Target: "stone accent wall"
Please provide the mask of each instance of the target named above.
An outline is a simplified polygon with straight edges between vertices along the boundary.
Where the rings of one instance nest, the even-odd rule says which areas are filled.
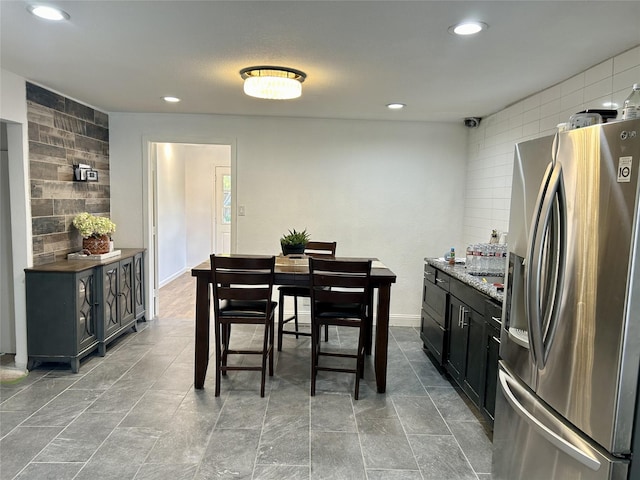
[[[34,265],[42,264],[66,258],[67,254],[81,249],[82,238],[72,224],[75,215],[84,211],[97,215],[110,216],[109,140],[108,115],[31,83],[27,83],[27,104],[33,247]],[[74,182],[73,164],[87,164],[98,170],[98,182]]]

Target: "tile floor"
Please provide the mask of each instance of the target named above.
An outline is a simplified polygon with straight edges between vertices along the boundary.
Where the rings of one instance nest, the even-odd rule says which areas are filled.
[[[281,479],[360,479],[445,480],[490,479],[491,443],[487,426],[465,402],[463,397],[440,375],[425,356],[416,328],[392,327],[390,333],[387,394],[376,394],[370,358],[360,390],[360,400],[353,401],[353,375],[320,372],[316,397],[309,397],[309,338],[286,336],[282,352],[276,358],[275,376],[267,380],[266,398],[259,397],[259,372],[232,372],[223,380],[221,397],[214,398],[214,374],[210,367],[204,390],[193,390],[193,318],[163,317],[139,325],[137,333],[132,331],[109,346],[106,357],[92,355],[82,361],[79,374],[72,374],[66,365],[43,364],[21,381],[0,386],[0,479],[110,480]],[[350,331],[330,330],[330,344],[337,349],[350,346],[355,338]],[[233,333],[240,342],[261,341],[260,334],[251,326]]]

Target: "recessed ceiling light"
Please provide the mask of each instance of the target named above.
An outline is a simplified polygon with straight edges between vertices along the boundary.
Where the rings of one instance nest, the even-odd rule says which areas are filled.
[[[27,10],[34,15],[40,18],[48,20],[57,21],[68,20],[70,17],[70,15],[64,11],[55,7],[44,5],[27,5]]]
[[[488,25],[482,22],[472,21],[468,22],[463,22],[453,26],[449,27],[449,32],[454,34],[461,35],[472,35],[477,33],[488,28]]]
[[[177,97],[171,96],[167,96],[163,97],[163,99],[165,102],[172,103],[176,103],[181,101],[181,99]]]
[[[407,105],[400,103],[389,103],[388,105],[387,103],[387,108],[394,110],[398,110],[402,109]]]

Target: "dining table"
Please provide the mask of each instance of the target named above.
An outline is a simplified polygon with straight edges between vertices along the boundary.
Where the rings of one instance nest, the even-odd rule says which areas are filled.
[[[386,390],[387,356],[389,331],[389,318],[391,285],[396,282],[396,276],[389,268],[376,258],[358,257],[336,257],[337,260],[372,260],[372,267],[370,276],[372,289],[377,292],[377,299],[375,320],[375,339],[374,364],[377,392],[383,394]],[[212,295],[210,260],[206,260],[191,270],[192,277],[196,277],[195,339],[194,388],[203,390],[210,354],[210,330],[211,312],[210,303]],[[308,259],[303,255],[292,255],[288,256],[278,255],[276,259],[274,274],[274,285],[309,286],[309,272]]]

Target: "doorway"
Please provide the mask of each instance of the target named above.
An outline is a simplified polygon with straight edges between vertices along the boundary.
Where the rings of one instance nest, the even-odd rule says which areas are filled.
[[[208,258],[211,253],[231,253],[232,200],[231,145],[174,143],[164,143],[156,142],[150,151],[155,152],[154,224],[155,276],[155,313],[159,313],[161,288],[184,275]]]
[[[1,267],[0,272],[0,353],[16,354],[16,336],[15,327],[13,275],[11,214],[8,147],[7,136],[7,126],[6,122],[0,122],[0,263]]]

